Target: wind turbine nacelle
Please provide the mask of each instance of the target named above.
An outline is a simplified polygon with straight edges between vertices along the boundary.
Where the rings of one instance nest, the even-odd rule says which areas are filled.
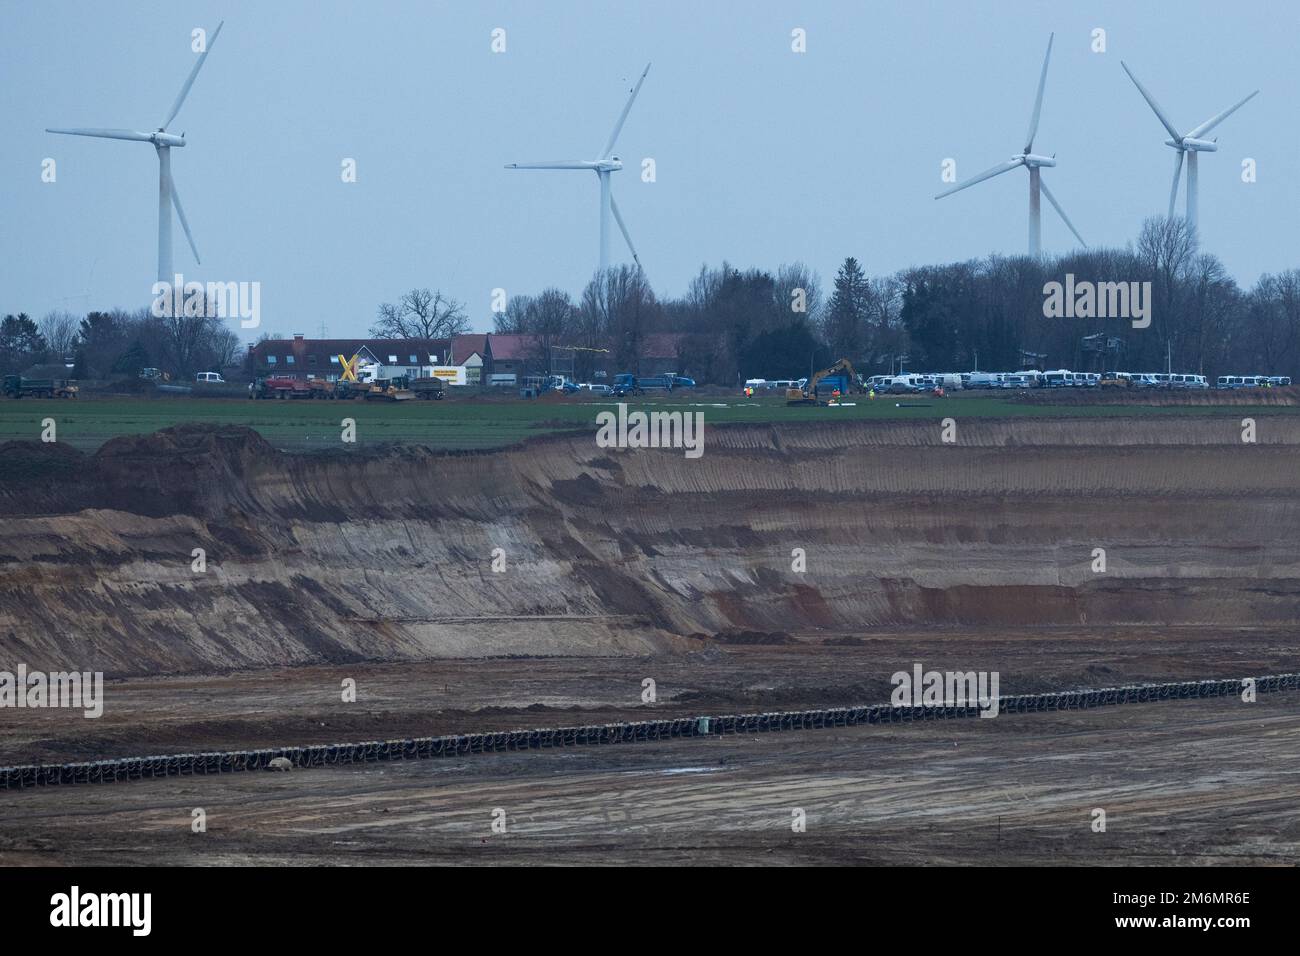
[[[1023,158],[1025,165],[1031,167],[1054,167],[1058,164],[1054,157],[1034,154],[1025,154]]]
[[[1165,144],[1173,148],[1196,151],[1217,151],[1217,142],[1186,137],[1179,141],[1170,139],[1165,141]]]
[[[598,171],[613,171],[620,170],[624,167],[618,156],[613,156],[606,159],[598,160],[594,163],[594,168]]]
[[[161,131],[157,131],[152,135],[151,139],[155,146],[166,147],[184,147],[186,142],[183,136],[179,136]]]

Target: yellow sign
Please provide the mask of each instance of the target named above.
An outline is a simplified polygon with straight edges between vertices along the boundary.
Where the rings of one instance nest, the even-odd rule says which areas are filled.
[[[342,369],[340,381],[349,382],[358,382],[356,374],[359,364],[359,353],[350,360],[341,355],[337,356]]]

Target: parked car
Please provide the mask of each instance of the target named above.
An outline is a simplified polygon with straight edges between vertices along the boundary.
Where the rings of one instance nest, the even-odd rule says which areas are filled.
[[[198,372],[194,381],[202,383],[225,383],[223,377],[218,372]]]
[[[582,386],[593,394],[608,395],[612,393],[613,389],[611,386],[601,383],[594,383]]]

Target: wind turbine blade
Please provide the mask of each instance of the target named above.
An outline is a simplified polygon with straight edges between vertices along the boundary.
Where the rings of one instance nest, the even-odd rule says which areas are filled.
[[[588,161],[566,160],[564,161],[545,161],[507,164],[504,168],[511,169],[596,169],[596,164]]]
[[[1005,172],[1024,164],[1023,158],[1016,158],[997,165],[981,173],[938,194],[934,198],[939,199]]]
[[[1054,32],[1049,37],[1049,41],[1040,76],[1034,108],[1032,114],[1024,152],[1030,152],[1038,127],[1052,45],[1054,37]]]
[[[1211,130],[1260,92],[1256,90],[1233,106],[1200,125],[1186,135],[1190,138],[1200,138]]]
[[[175,209],[196,261],[196,263],[201,264],[201,259],[195,243],[176,188],[174,177],[173,176],[170,192]]]
[[[179,111],[222,28],[225,21],[221,21],[207,42],[204,51],[200,54],[185,83],[177,97],[167,117],[161,125],[161,129],[166,130]]]
[[[1078,232],[1046,184],[1040,177],[1040,186],[1042,194],[1046,197],[1053,207],[1070,230],[1082,245],[1087,249],[1087,243]]]
[[[1181,141],[1184,137],[1177,130],[1148,91],[1138,80],[1125,63],[1121,61],[1122,67],[1174,140]]]
[[[74,135],[136,141],[151,141],[151,134],[138,131],[122,129],[80,128],[47,128],[46,132],[69,135]]]
[[[650,64],[648,64],[636,83],[605,147],[599,157],[603,159],[608,158],[611,154],[618,136],[623,126],[635,99],[650,69]]]
[[[611,193],[610,200],[611,209],[618,225],[626,241],[633,258],[639,269],[643,269],[626,226],[619,210],[619,208]]]
[[[1170,196],[1169,203],[1168,218],[1172,219],[1174,215],[1175,205],[1184,157],[1184,149],[1177,150],[1175,170]]]

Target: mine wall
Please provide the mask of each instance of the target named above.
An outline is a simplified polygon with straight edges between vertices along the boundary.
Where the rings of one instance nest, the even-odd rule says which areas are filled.
[[[751,630],[811,637],[915,625],[1036,627],[1143,624],[1289,626],[1300,620],[1300,421],[1288,415],[1260,418],[1256,443],[1243,443],[1236,415],[958,421],[955,443],[943,443],[939,422],[708,426],[703,457],[689,460],[680,449],[599,449],[591,432],[556,434],[497,451],[449,453],[396,445],[323,455],[286,455],[244,427],[187,426],[112,441],[91,456],[57,445],[12,442],[0,447],[0,643],[4,660],[42,669],[102,670],[111,675],[194,672],[296,664],[514,655],[648,655],[693,649],[720,632]]]

